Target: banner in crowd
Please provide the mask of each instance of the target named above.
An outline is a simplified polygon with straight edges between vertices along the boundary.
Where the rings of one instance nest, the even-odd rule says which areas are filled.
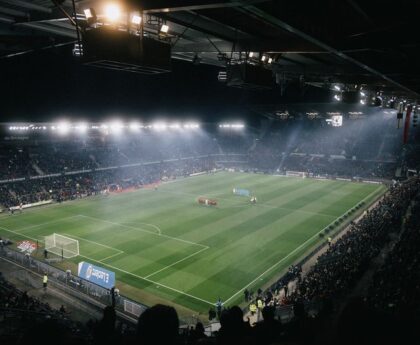
[[[113,272],[98,266],[96,266],[86,262],[79,262],[78,267],[78,276],[100,286],[105,288],[110,289],[115,286],[115,273]]]
[[[54,201],[51,199],[47,200],[45,200],[33,203],[23,204],[22,207],[20,206],[13,206],[8,209],[12,210],[19,210],[22,208],[23,209],[40,206],[52,203]]]

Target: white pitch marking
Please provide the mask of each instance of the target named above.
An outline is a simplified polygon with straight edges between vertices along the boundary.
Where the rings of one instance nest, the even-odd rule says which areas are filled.
[[[116,253],[105,258],[98,260],[98,262],[102,262],[106,260],[122,254],[125,252],[122,251],[117,253]]]
[[[206,248],[202,248],[202,249],[186,257],[171,264],[165,267],[146,276],[145,278],[148,278],[169,268],[177,264],[194,256],[210,248],[210,247],[207,246]]]
[[[155,232],[136,227],[131,226],[123,224],[113,222],[106,220],[93,217],[80,214],[79,216],[92,219],[94,220],[103,222],[108,223],[113,225],[135,230],[151,234],[156,236],[163,237],[182,242],[186,243],[203,247],[208,247],[205,245],[201,244],[171,236],[163,234],[158,234]]]
[[[98,245],[112,250],[117,251],[120,253],[124,253],[124,252],[116,248],[111,247],[97,242],[80,237],[74,235],[70,235],[65,233],[62,233],[62,234],[71,238],[73,237],[77,239]]]
[[[113,269],[117,270],[121,272],[149,282],[165,288],[167,289],[178,293],[203,302],[212,306],[215,304],[211,302],[192,295],[182,291],[176,289],[165,285],[154,281],[149,279],[135,274],[124,270],[114,266],[104,263],[103,264]],[[80,256],[92,261],[99,262],[99,261],[86,256],[80,255]]]

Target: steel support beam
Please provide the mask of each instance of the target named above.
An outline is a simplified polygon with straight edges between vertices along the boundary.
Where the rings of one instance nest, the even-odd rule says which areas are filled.
[[[420,94],[403,85],[377,70],[349,56],[327,44],[282,21],[282,20],[269,14],[254,6],[248,6],[245,8],[240,8],[236,7],[236,9],[255,18],[270,24],[275,27],[280,28],[316,45],[332,54],[341,58],[382,79],[397,87],[410,93],[414,94],[418,97]]]
[[[48,25],[45,25],[37,23],[19,23],[17,25],[46,32],[57,35],[68,37],[75,39],[77,38],[77,36],[75,30],[72,31],[59,28]]]
[[[199,5],[195,5],[176,7],[171,7],[152,9],[147,9],[143,11],[145,14],[168,13],[172,12],[189,11],[194,11],[214,9],[229,8],[242,6],[253,5],[269,1],[271,0],[247,0],[245,1],[234,1],[222,3],[207,4]]]
[[[0,6],[0,13],[2,13],[13,16],[22,17],[27,17],[28,15],[28,13],[21,11],[13,9]]]
[[[7,3],[16,6],[24,8],[31,10],[38,11],[46,13],[50,13],[52,12],[51,8],[46,7],[42,6],[32,3],[20,0],[1,0],[2,3]]]

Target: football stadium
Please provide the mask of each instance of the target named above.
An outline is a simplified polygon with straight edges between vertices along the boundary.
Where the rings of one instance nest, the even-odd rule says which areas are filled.
[[[167,0],[0,0],[0,80],[2,98],[0,113],[0,335],[8,344],[142,344],[211,345],[362,344],[406,343],[419,335],[420,295],[420,139],[416,121],[420,112],[420,76],[416,55],[420,47],[412,29],[419,6],[413,1],[386,1],[380,12],[374,4],[358,1],[281,2],[270,0],[227,1]],[[400,19],[391,26],[387,22],[398,15]]]

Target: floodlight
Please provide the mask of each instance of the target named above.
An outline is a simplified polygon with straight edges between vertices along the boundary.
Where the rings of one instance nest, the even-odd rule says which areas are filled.
[[[91,8],[87,8],[89,9],[85,9],[84,12],[86,19],[89,19],[94,17],[94,10]]]
[[[361,90],[360,94],[363,98],[364,97],[367,95],[362,91]]]
[[[271,57],[268,59],[268,63],[271,64],[273,60]]]
[[[97,22],[97,16],[95,10],[93,8],[89,8],[84,10],[84,13],[88,24],[91,25]],[[79,48],[81,48],[80,46]]]
[[[67,122],[64,121],[59,123],[58,124],[56,127],[60,134],[64,134],[63,135],[68,133],[70,129],[70,124]]]
[[[166,130],[167,128],[167,124],[163,122],[157,122],[159,123],[154,123],[153,125],[153,129],[158,130]]]
[[[118,5],[114,4],[109,4],[105,6],[105,14],[109,21],[116,21],[119,19],[120,15],[120,9]]]
[[[131,122],[129,126],[130,130],[135,131],[139,130],[141,127],[140,123],[136,122]]]
[[[168,33],[169,29],[169,26],[165,24],[164,23],[161,27],[160,31],[163,33],[166,33],[164,34]]]
[[[124,126],[121,121],[116,120],[116,121],[111,122],[109,125],[110,130],[114,133],[120,133]]]
[[[132,24],[136,25],[140,25],[142,21],[142,17],[138,15],[133,15],[131,20]]]
[[[181,125],[179,123],[176,123],[169,125],[169,128],[173,129],[177,129],[181,128]]]
[[[335,90],[340,91],[341,90],[339,86],[337,85],[335,85],[334,88]]]
[[[267,57],[264,55],[261,57],[261,61],[264,62],[265,61]]]
[[[80,123],[76,125],[75,128],[79,133],[86,133],[86,132],[88,129],[88,125],[85,123]]]
[[[250,59],[251,58],[254,56],[254,52],[250,52],[249,55]]]
[[[195,123],[185,123],[183,127],[189,129],[197,129],[199,128],[199,124]]]
[[[365,100],[360,100],[360,104],[365,105],[366,104]]]
[[[341,101],[341,96],[337,94],[336,95],[335,93],[334,98],[336,101]]]

